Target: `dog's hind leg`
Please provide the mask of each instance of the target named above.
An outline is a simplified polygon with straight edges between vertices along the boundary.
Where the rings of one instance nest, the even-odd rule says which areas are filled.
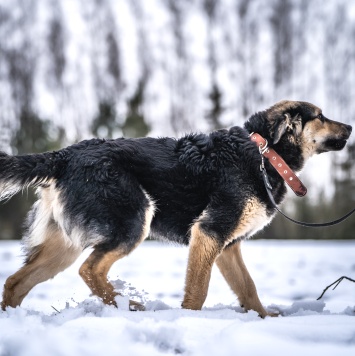
[[[114,290],[114,288],[107,278],[108,273],[113,263],[127,255],[131,251],[128,251],[124,248],[117,248],[108,252],[97,246],[80,268],[79,273],[94,295],[100,297],[105,304],[117,306],[115,299],[116,296],[121,294]],[[144,310],[144,307],[139,303],[130,300],[130,310]]]
[[[262,318],[268,315],[268,314],[262,305],[259,299],[255,285],[244,263],[241,252],[240,242],[237,242],[225,249],[217,258],[216,263],[222,274],[226,280],[233,292],[237,295],[241,305],[247,310],[256,310]]]
[[[120,221],[115,221],[117,234],[110,243],[106,243],[101,245],[97,245],[94,250],[80,268],[79,273],[92,292],[94,294],[101,298],[105,304],[117,306],[115,298],[119,294],[114,288],[107,278],[108,273],[113,263],[127,255],[137,247],[149,234],[151,222],[153,218],[155,209],[153,202],[148,197],[143,195],[139,208],[130,210],[130,208],[125,209],[131,219],[123,219]],[[144,310],[144,307],[139,303],[134,301],[130,301],[130,310]],[[146,204],[144,205],[144,198]]]
[[[65,269],[75,261],[82,251],[82,249],[68,244],[63,237],[61,230],[55,224],[51,224],[45,231],[45,237],[42,243],[36,247],[32,248],[23,267],[18,271],[7,279],[4,286],[3,297],[1,307],[4,311],[7,306],[14,307],[19,306],[24,298],[34,286],[51,278]]]

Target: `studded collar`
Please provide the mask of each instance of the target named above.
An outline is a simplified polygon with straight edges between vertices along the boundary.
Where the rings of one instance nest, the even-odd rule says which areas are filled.
[[[296,175],[282,158],[280,155],[278,155],[274,149],[268,147],[268,143],[267,140],[257,133],[252,133],[250,136],[251,141],[255,142],[259,148],[260,154],[269,160],[270,163],[284,180],[287,184],[294,192],[298,196],[305,196],[307,192],[307,189]]]

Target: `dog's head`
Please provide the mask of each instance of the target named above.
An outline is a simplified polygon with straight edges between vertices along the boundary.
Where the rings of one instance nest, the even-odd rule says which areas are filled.
[[[276,151],[282,155],[281,150],[285,153],[298,150],[304,161],[312,155],[330,151],[337,151],[343,149],[352,131],[352,126],[330,120],[324,116],[321,109],[314,105],[306,102],[284,100],[274,105],[263,112],[257,114],[248,121],[245,126],[250,131],[254,131],[259,133],[268,139],[270,146],[274,147]],[[260,129],[258,131],[258,120]]]

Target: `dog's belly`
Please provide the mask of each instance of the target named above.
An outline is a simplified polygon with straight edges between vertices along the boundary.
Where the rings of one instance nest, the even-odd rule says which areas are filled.
[[[206,207],[208,202],[205,197],[190,193],[188,199],[182,191],[180,194],[175,193],[168,197],[160,195],[155,191],[150,190],[149,193],[155,203],[155,213],[150,226],[150,237],[161,240],[166,240],[177,243],[187,245],[189,244],[190,236],[190,229],[194,222],[201,214]]]
[[[191,219],[182,218],[178,213],[173,214],[170,216],[165,216],[158,213],[154,217],[151,226],[150,233],[150,237],[160,240],[166,240],[177,243],[185,245],[189,245],[189,229],[191,225],[193,220]],[[174,220],[174,216],[176,217]]]
[[[159,211],[159,209],[153,220],[151,225],[150,236],[157,239],[166,240],[181,244],[188,245],[190,238],[190,229],[194,222],[203,221],[206,216],[210,216],[213,212],[205,210],[200,215],[196,214],[192,217],[191,215],[182,213],[174,212],[169,214],[165,214]],[[250,237],[270,223],[274,215],[267,211],[266,206],[255,197],[246,200],[243,210],[239,218],[236,222],[230,222],[235,227],[231,227],[231,232],[229,236],[225,241],[225,246],[237,239],[245,239]]]

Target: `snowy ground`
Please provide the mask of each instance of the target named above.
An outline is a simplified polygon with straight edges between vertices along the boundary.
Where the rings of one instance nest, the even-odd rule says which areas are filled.
[[[85,252],[75,264],[52,280],[37,286],[27,297],[21,307],[0,312],[0,356],[45,355],[151,355],[181,354],[186,355],[322,355],[355,355],[355,284],[344,280],[335,290],[328,291],[322,301],[315,301],[325,287],[343,275],[355,278],[355,242],[246,241],[243,247],[244,258],[257,286],[262,303],[269,308],[279,310],[283,315],[277,318],[260,319],[254,311],[244,314],[216,268],[213,272],[208,296],[203,311],[181,310],[179,306],[181,302],[188,249],[147,241],[128,257],[113,266],[109,277],[118,285],[127,280],[125,291],[146,303],[148,312],[127,312],[127,300],[123,299],[119,309],[102,305],[96,298],[89,296],[89,291],[77,273],[80,264],[90,251]],[[0,284],[21,265],[20,246],[17,242],[0,242]]]

